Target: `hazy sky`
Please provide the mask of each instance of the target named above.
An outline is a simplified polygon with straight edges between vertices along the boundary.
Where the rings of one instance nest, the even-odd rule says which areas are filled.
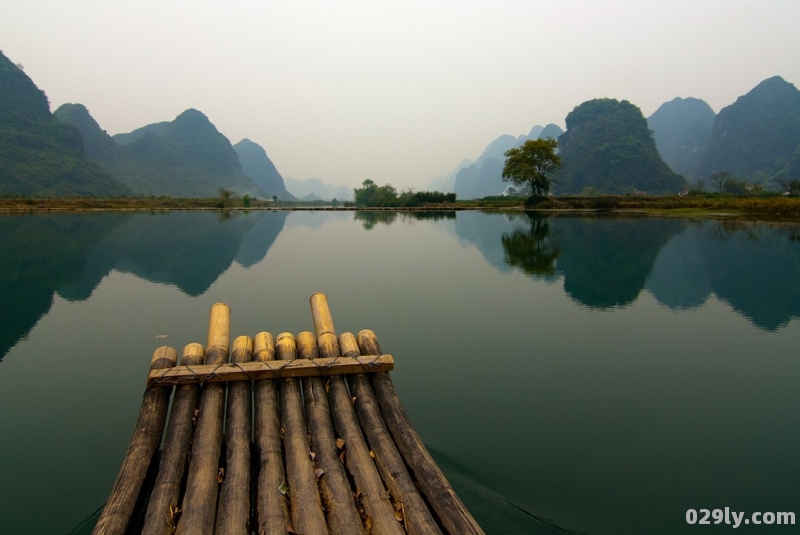
[[[329,182],[356,186],[366,178],[400,187],[425,188],[431,180],[452,170],[463,158],[475,159],[500,134],[525,134],[535,125],[553,122],[563,127],[566,114],[585,100],[601,97],[631,100],[647,116],[674,96],[703,98],[717,112],[769,76],[780,75],[793,84],[800,84],[800,0],[584,0],[338,1],[39,0],[4,0],[0,22],[0,49],[47,93],[53,109],[66,102],[85,104],[102,128],[113,134],[173,118],[189,107],[200,109],[233,144],[246,137],[262,145],[283,175],[299,179],[317,177]]]

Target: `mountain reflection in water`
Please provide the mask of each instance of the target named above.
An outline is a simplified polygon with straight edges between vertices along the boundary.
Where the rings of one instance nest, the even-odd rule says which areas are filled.
[[[565,293],[582,306],[605,309],[630,305],[646,288],[662,305],[682,310],[702,306],[712,293],[763,330],[774,330],[800,315],[800,245],[795,227],[752,223],[696,222],[675,219],[596,217],[547,217],[535,212],[493,215],[469,212],[424,212],[356,211],[353,216],[368,231],[376,225],[415,220],[451,221],[459,240],[476,246],[498,271],[518,269],[535,278],[552,282],[562,278]],[[0,250],[5,260],[0,276],[0,296],[7,305],[1,312],[0,359],[49,309],[54,293],[72,302],[85,300],[112,270],[130,273],[152,282],[173,285],[189,296],[200,296],[234,261],[247,268],[261,261],[283,229],[288,212],[272,211],[246,214],[238,212],[201,212],[11,215],[0,219]]]
[[[762,329],[772,331],[800,316],[800,242],[796,226],[761,223],[740,223],[649,218],[587,217],[547,217],[535,212],[492,215],[490,224],[480,224],[473,213],[461,213],[454,227],[460,239],[476,246],[491,264],[501,271],[516,268],[537,279],[552,281],[563,278],[564,290],[575,302],[591,308],[604,309],[630,305],[645,288],[665,307],[680,309],[700,307],[713,294]],[[498,264],[498,244],[502,246],[502,265]]]
[[[0,218],[0,254],[6,259],[0,272],[0,299],[8,305],[0,310],[0,359],[23,337],[50,308],[55,293],[70,301],[85,301],[112,270],[130,273],[152,282],[174,285],[189,296],[201,295],[235,261],[246,268],[262,260],[283,228],[288,212],[264,212],[245,214],[238,212],[176,212],[133,213],[12,215]]]

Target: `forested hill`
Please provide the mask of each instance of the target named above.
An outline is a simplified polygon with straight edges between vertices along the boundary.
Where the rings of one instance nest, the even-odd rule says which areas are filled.
[[[716,117],[706,153],[699,167],[698,176],[706,178],[715,171],[727,171],[749,181],[766,180],[780,176],[800,165],[800,91],[781,77],[776,76],[763,81],[745,95],[738,98],[735,103],[722,109]]]
[[[267,155],[266,151],[258,144],[248,139],[244,139],[233,146],[238,156],[243,172],[253,180],[257,186],[269,196],[276,196],[281,200],[297,200],[294,196],[287,191],[283,178]]]
[[[663,104],[647,119],[649,127],[653,132],[657,148],[662,157],[672,170],[688,179],[694,178],[697,172],[698,167],[705,153],[712,129],[715,117],[715,113],[709,105],[701,99],[676,97],[672,100]]]
[[[658,153],[653,137],[639,108],[626,100],[606,99],[594,99],[578,106],[566,116],[567,131],[557,139],[563,164],[557,176],[557,183],[554,189],[557,193],[580,193],[589,186],[603,193],[633,193],[635,189],[650,194],[675,193],[685,187],[686,181],[670,169]]]
[[[80,133],[74,128],[55,119],[50,112],[47,97],[21,69],[0,52],[0,194],[36,195],[41,196],[118,196],[132,193],[130,189],[116,180],[107,172],[87,158]]]
[[[95,121],[84,106],[79,104],[64,104],[54,113],[58,118],[80,130],[91,158],[139,195],[163,195],[175,197],[215,197],[222,187],[238,194],[262,198],[267,196],[242,170],[237,154],[226,137],[219,132],[204,114],[192,108],[181,113],[174,121],[145,126],[129,134],[112,138]],[[122,139],[126,144],[119,143],[115,139]]]

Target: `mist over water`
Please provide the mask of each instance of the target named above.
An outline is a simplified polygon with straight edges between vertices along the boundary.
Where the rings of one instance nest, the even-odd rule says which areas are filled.
[[[151,351],[165,343],[179,350],[188,342],[205,342],[208,309],[216,301],[232,306],[232,336],[313,330],[307,299],[317,290],[327,293],[337,332],[374,329],[385,352],[395,355],[394,382],[413,424],[452,483],[487,533],[688,533],[686,509],[729,507],[738,511],[792,511],[800,487],[795,450],[800,438],[796,385],[800,374],[796,353],[800,336],[800,229],[795,226],[656,219],[545,217],[535,214],[344,212],[173,213],[4,216],[0,219],[2,318],[0,332],[0,408],[0,469],[8,481],[0,501],[0,533],[66,534],[105,502],[134,428]],[[703,531],[728,531],[731,526],[711,526]]]

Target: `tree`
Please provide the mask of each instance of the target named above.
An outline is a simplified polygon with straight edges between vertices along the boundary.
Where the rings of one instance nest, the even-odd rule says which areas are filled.
[[[230,205],[232,202],[234,192],[225,188],[219,188],[218,193],[217,206],[220,208],[224,208]]]
[[[748,190],[748,186],[746,182],[742,180],[740,180],[733,176],[730,176],[724,181],[723,186],[723,191],[728,194],[738,196],[746,194]]]
[[[553,138],[544,139],[528,140],[519,148],[513,148],[505,152],[506,159],[502,174],[503,181],[510,181],[519,186],[529,185],[534,199],[541,199],[549,192],[551,179],[546,176],[561,165],[561,158],[556,152],[558,144]]]
[[[382,186],[378,186],[372,179],[365,179],[362,184],[362,188],[354,188],[354,197],[356,206],[397,206],[397,192],[395,188],[389,184]]]
[[[735,178],[731,172],[725,171],[716,171],[709,176],[709,181],[713,186],[717,187],[719,193],[722,193],[726,182],[731,178]]]
[[[776,180],[780,191],[785,194],[792,196],[796,196],[800,195],[800,180],[796,179],[790,180],[780,175]]]

